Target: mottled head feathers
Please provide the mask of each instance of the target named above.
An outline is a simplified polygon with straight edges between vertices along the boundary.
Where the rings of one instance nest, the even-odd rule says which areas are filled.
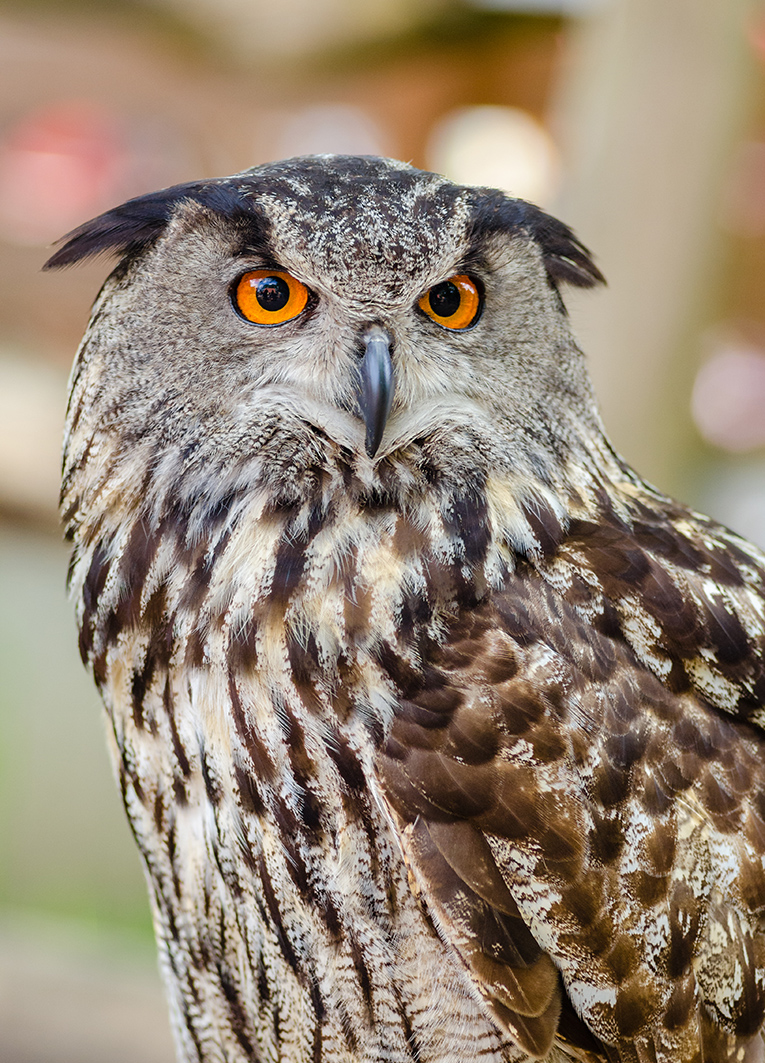
[[[434,198],[441,198],[447,210],[468,192],[472,213],[471,225],[477,243],[493,232],[526,233],[539,244],[551,282],[590,287],[605,280],[587,250],[566,225],[527,202],[509,198],[492,189],[463,189],[435,175],[427,175],[407,165],[370,157],[319,156],[263,165],[226,179],[183,183],[130,200],[83,224],[63,238],[62,245],[46,262],[45,269],[62,268],[103,253],[132,257],[147,248],[161,234],[178,205],[189,199],[224,217],[239,220],[250,244],[259,244],[266,222],[258,206],[258,194],[279,195],[281,183],[287,196],[293,196],[301,178],[307,189],[300,202],[303,210],[323,211],[338,201],[339,186],[363,185],[366,193],[374,190],[383,202],[396,211],[400,197],[427,177],[428,211],[432,211]]]

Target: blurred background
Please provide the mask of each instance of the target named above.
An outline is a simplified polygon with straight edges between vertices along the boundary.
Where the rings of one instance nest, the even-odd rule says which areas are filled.
[[[79,663],[56,515],[59,450],[68,368],[107,265],[101,261],[64,273],[40,274],[50,243],[76,224],[131,196],[179,181],[234,172],[260,162],[306,152],[387,153],[465,182],[495,185],[540,204],[573,225],[609,279],[608,290],[568,296],[574,325],[590,362],[605,422],[618,448],[649,479],[765,546],[765,5],[756,0],[280,0],[0,0],[0,1059],[6,1063],[171,1063],[172,1049],[155,963],[144,883],[107,763],[99,703]]]

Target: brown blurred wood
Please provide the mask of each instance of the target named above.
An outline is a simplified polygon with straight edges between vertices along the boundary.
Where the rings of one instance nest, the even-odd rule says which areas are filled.
[[[755,57],[747,41],[748,22],[754,7],[752,0],[612,0],[572,32],[570,62],[559,84],[555,112],[570,176],[559,210],[592,249],[610,284],[607,292],[577,299],[572,313],[581,343],[588,354],[606,425],[620,450],[646,476],[665,490],[683,490],[682,471],[693,443],[687,400],[700,331],[714,318],[723,236],[717,225],[722,185],[732,150],[753,107]]]

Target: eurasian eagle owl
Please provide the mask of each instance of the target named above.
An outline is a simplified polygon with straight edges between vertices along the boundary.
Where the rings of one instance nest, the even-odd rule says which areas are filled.
[[[561,285],[593,286],[603,278],[569,228],[524,202],[381,159],[325,156],[266,165],[229,178],[181,185],[128,202],[77,229],[48,263],[55,268],[106,251],[121,256],[98,299],[71,379],[62,500],[82,653],[104,697],[124,803],[145,864],[180,1060],[456,1063],[537,1059],[672,1061],[761,1060],[765,999],[765,716],[765,560],[754,546],[647,487],[608,445],[561,297]]]

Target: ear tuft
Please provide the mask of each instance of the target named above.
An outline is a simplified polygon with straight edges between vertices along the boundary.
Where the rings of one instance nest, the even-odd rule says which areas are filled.
[[[588,288],[600,283],[605,284],[605,278],[595,264],[587,247],[582,244],[567,225],[528,202],[510,198],[493,190],[479,201],[475,221],[476,234],[489,234],[495,232],[515,233],[526,232],[540,247],[548,278],[552,286],[557,289],[561,283],[568,283],[579,287]]]
[[[204,181],[180,184],[132,199],[86,222],[62,238],[63,244],[46,262],[42,268],[46,270],[66,267],[95,256],[108,253],[126,257],[130,257],[143,251],[162,234],[176,206],[184,200],[193,200],[229,216],[248,213],[240,191],[236,186]]]
[[[594,262],[588,249],[575,235],[567,225],[531,204],[525,204],[526,208],[528,230],[542,250],[543,258],[549,279],[555,284],[568,283],[585,289],[606,283],[605,278]]]

